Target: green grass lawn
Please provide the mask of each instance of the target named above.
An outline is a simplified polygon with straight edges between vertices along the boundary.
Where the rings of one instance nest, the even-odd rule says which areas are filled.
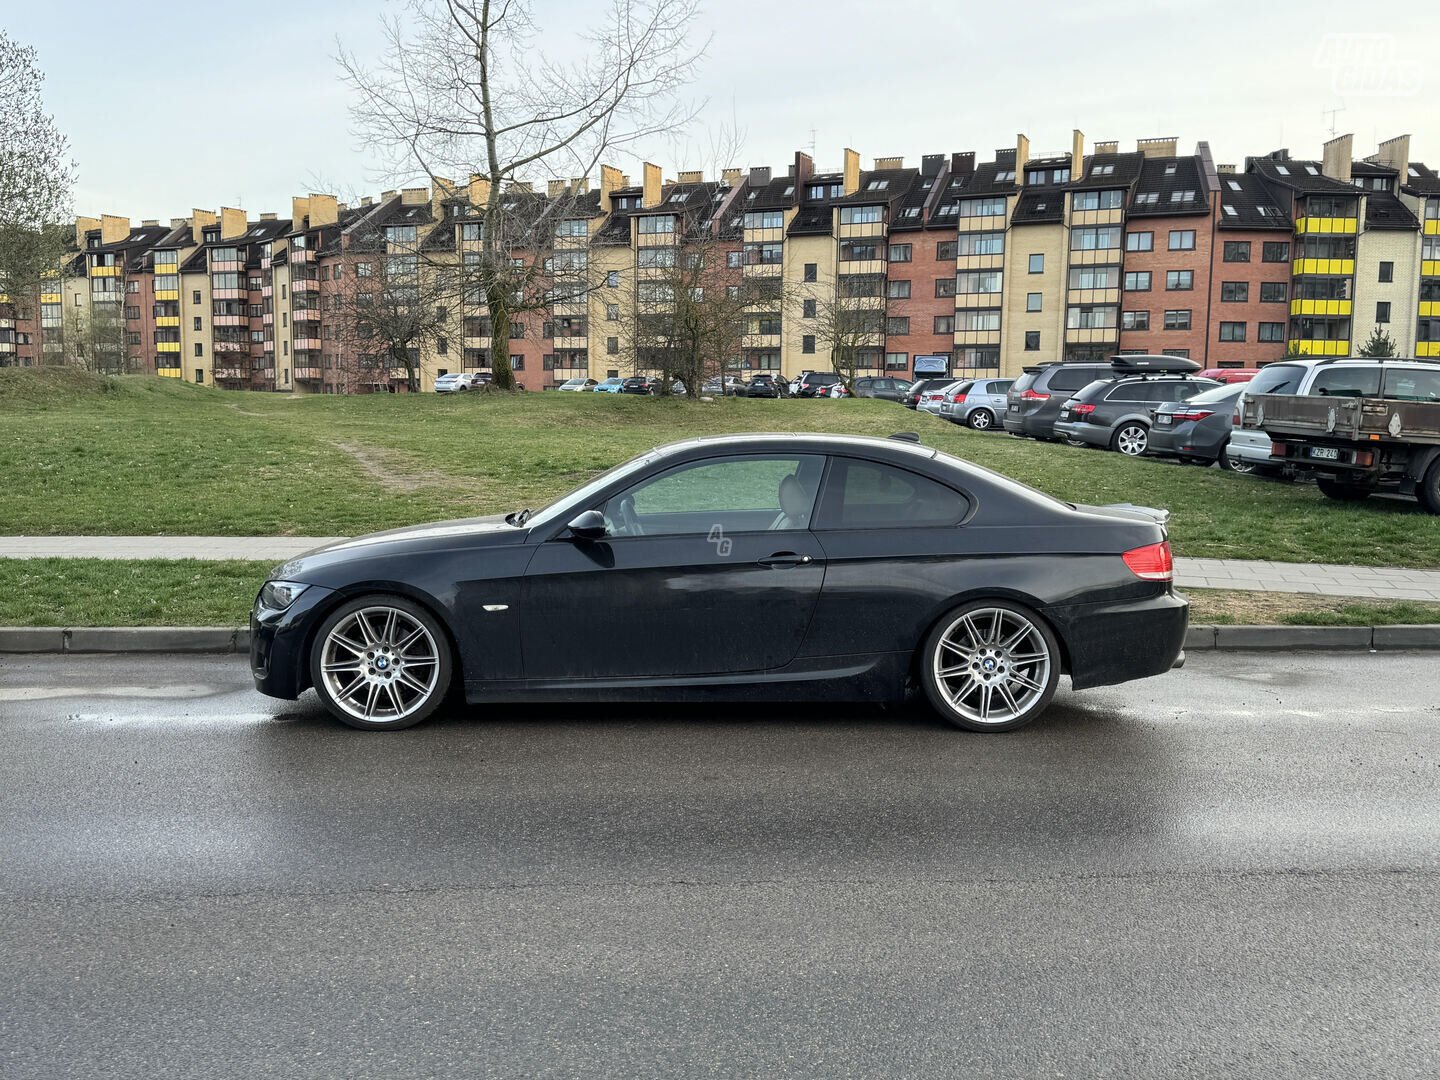
[[[0,461],[6,480],[0,499],[0,534],[256,534],[349,535],[408,523],[536,506],[600,470],[654,445],[695,435],[745,431],[828,431],[882,435],[913,429],[929,444],[1010,475],[1065,500],[1084,503],[1132,502],[1171,510],[1174,546],[1180,555],[1440,567],[1440,520],[1405,502],[1377,500],[1350,506],[1328,502],[1312,488],[1147,460],[973,432],[887,402],[733,399],[706,402],[590,394],[304,397],[218,391],[155,378],[103,379],[68,370],[0,369]]]
[[[272,564],[259,562],[178,560],[135,561],[55,558],[26,560],[0,559],[0,625],[47,626],[245,626],[253,599]],[[1301,594],[1279,594],[1187,589],[1193,624],[1383,625],[1440,623],[1440,604],[1405,601],[1368,601]]]

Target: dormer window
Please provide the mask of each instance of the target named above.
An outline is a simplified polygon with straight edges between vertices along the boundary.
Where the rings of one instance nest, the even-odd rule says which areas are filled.
[[[1319,173],[1315,166],[1311,165],[1305,166],[1305,171],[1310,175],[1318,177]]]
[[[1227,183],[1231,190],[1238,192],[1242,190],[1242,185],[1237,181],[1232,179],[1227,181]]]
[[[1096,166],[1092,170],[1092,176],[1104,176],[1113,175],[1115,167],[1113,163]]]
[[[1165,164],[1164,173],[1165,176],[1172,176],[1176,174],[1178,169],[1178,163],[1170,162]]]
[[[1014,169],[996,171],[996,182],[1014,182],[1016,174]]]
[[[871,191],[876,191],[885,190],[888,186],[888,180],[881,179],[879,180],[872,180],[867,183],[866,190]]]
[[[1279,175],[1286,176],[1290,175],[1288,168],[1283,165],[1278,165],[1274,167]]]
[[[1238,213],[1234,206],[1227,204],[1223,204],[1223,210],[1226,216],[1231,217],[1237,217]]]

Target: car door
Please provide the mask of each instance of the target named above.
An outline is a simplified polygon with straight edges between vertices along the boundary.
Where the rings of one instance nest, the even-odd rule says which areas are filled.
[[[809,526],[825,463],[824,455],[771,453],[708,458],[679,464],[640,481],[597,506],[606,520],[606,536],[584,541],[564,534],[541,544],[527,568],[521,624],[525,675],[529,679],[671,677],[762,671],[784,666],[795,656],[809,624],[824,578],[823,553]]]

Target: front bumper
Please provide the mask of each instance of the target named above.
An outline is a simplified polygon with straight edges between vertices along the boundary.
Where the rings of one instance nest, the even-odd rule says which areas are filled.
[[[283,612],[255,605],[250,618],[250,666],[256,689],[264,695],[291,700],[297,698],[310,684],[307,649],[309,635],[317,621],[314,614],[334,596],[333,590],[311,585]]]
[[[1155,597],[1139,600],[1055,607],[1046,609],[1069,652],[1072,688],[1079,689],[1122,683],[1165,673],[1183,662],[1183,649],[1188,623],[1188,600],[1172,590]]]

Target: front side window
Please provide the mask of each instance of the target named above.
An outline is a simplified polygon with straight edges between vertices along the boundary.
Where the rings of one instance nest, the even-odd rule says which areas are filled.
[[[723,537],[726,532],[793,531],[809,528],[825,459],[816,455],[756,455],[695,462],[680,466],[610,498],[602,509],[611,536],[687,535]]]
[[[839,457],[833,459],[817,522],[818,529],[853,529],[953,525],[961,520],[968,509],[968,500],[957,491],[930,479],[889,464]]]

